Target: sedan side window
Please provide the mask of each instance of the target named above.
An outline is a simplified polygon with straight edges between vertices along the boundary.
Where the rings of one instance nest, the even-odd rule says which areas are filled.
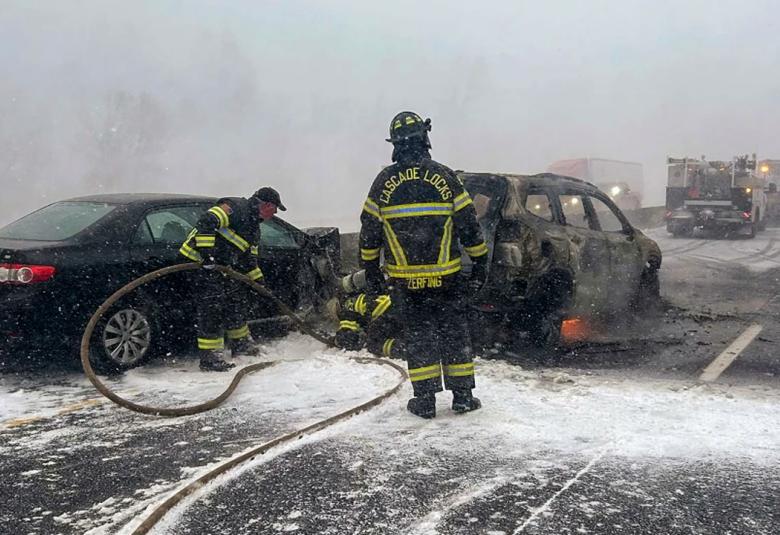
[[[526,198],[525,207],[528,212],[535,216],[550,222],[554,222],[554,216],[549,198],[546,194],[529,193]]]
[[[277,221],[272,219],[263,221],[260,226],[261,233],[260,238],[261,249],[264,247],[289,248],[296,249],[300,247],[292,230],[285,227]]]
[[[612,208],[597,197],[589,196],[591,202],[600,227],[600,230],[608,232],[622,232],[624,229],[623,223],[614,212]]]
[[[204,210],[202,206],[180,206],[161,209],[148,213],[137,231],[134,239],[135,243],[149,243],[178,245],[183,243],[190,231],[194,227]]]

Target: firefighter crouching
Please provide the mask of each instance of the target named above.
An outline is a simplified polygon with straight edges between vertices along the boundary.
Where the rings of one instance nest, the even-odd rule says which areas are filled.
[[[402,311],[397,318],[406,327],[397,335],[398,350],[406,360],[414,394],[406,406],[410,412],[426,419],[436,415],[435,394],[442,390],[442,374],[447,389],[453,392],[452,410],[461,413],[479,409],[482,403],[471,394],[475,385],[473,360],[470,351],[465,317],[459,305],[465,291],[477,292],[485,280],[488,249],[483,239],[471,198],[454,172],[430,158],[429,121],[412,112],[401,112],[391,120],[389,141],[393,144],[392,164],[381,171],[371,187],[361,215],[360,250],[362,264],[366,271],[369,295],[386,294],[379,256],[384,253],[384,266],[393,290],[390,295],[393,306],[400,305]],[[461,268],[460,243],[473,262],[471,279],[465,283],[459,276]]]
[[[339,324],[335,339],[336,346],[350,350],[359,350],[365,347],[372,354],[392,358],[403,358],[400,348],[401,342],[396,340],[396,335],[402,328],[397,319],[399,308],[388,293],[375,296],[366,293],[365,278],[365,271],[362,270],[342,278],[342,289],[347,295],[341,301],[338,314]]]
[[[277,209],[286,210],[277,191],[265,186],[256,192],[250,198],[228,197],[219,199],[216,204],[203,214],[180,248],[180,253],[190,261],[201,262],[206,269],[198,271],[195,278],[196,290],[199,295],[197,302],[197,341],[200,357],[200,369],[204,371],[227,371],[236,365],[226,361],[221,357],[225,346],[225,336],[233,354],[251,354],[257,352],[252,345],[246,318],[248,288],[244,284],[209,269],[215,265],[225,265],[247,276],[254,281],[263,283],[263,274],[258,264],[260,232],[260,223],[273,217]]]

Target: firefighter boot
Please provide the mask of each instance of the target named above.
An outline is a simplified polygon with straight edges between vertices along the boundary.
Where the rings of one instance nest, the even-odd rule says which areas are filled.
[[[238,355],[254,356],[258,356],[261,352],[259,347],[255,345],[250,337],[244,337],[244,338],[229,340],[229,346],[234,357]]]
[[[235,366],[235,364],[227,362],[223,359],[220,351],[214,350],[200,350],[200,371],[216,371],[220,372],[229,370]]]
[[[435,399],[435,393],[427,393],[420,396],[414,397],[409,400],[407,406],[408,411],[422,418],[427,419],[434,418],[436,414]]]
[[[473,396],[470,389],[464,390],[453,390],[453,395],[452,410],[457,413],[464,413],[476,410],[482,407],[479,399]]]

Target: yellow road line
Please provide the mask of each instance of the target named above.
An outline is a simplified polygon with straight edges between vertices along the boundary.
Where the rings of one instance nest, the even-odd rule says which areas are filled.
[[[0,425],[6,429],[18,428],[27,425],[44,420],[54,418],[82,410],[102,404],[106,402],[106,398],[88,398],[64,406],[52,415],[35,415],[15,418],[1,422]],[[128,392],[128,394],[132,394],[136,392]]]

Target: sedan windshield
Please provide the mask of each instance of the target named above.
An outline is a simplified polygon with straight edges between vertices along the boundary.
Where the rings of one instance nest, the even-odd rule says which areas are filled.
[[[0,229],[0,238],[23,240],[50,241],[61,241],[74,236],[102,218],[114,209],[114,205],[92,202],[58,202],[45,207],[30,214]]]

